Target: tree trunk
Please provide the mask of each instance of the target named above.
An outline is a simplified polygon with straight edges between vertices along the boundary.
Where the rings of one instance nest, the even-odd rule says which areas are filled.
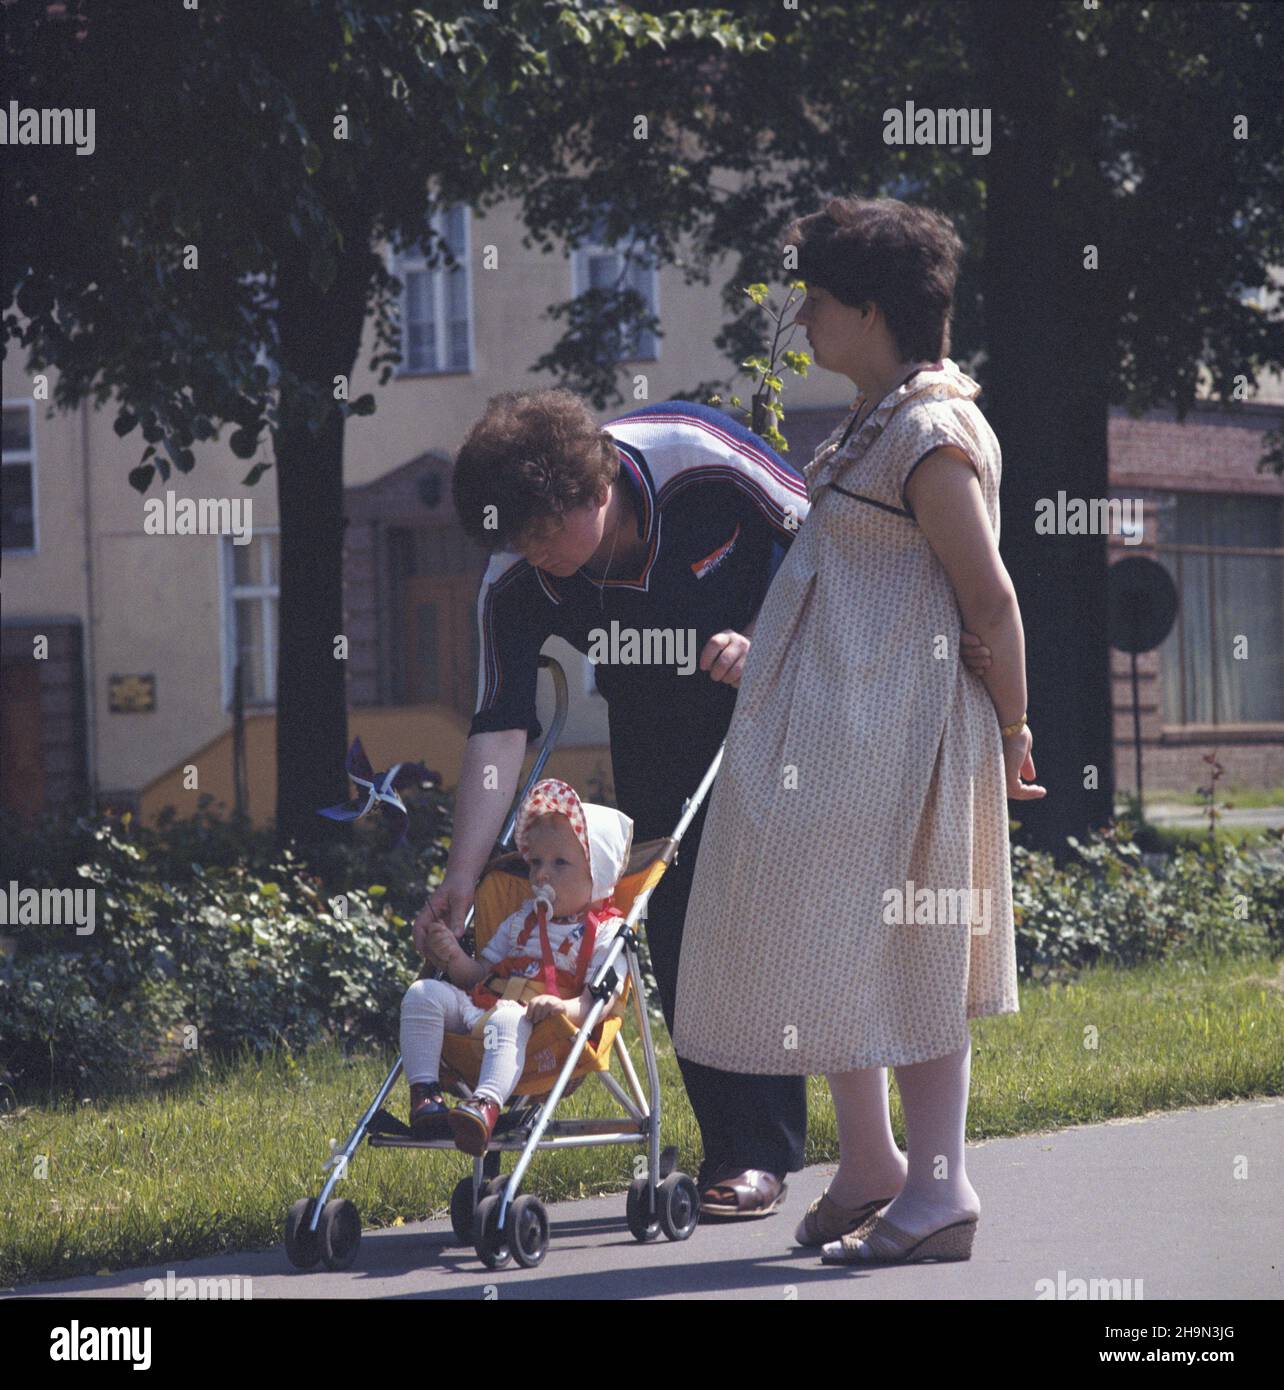
[[[335,280],[324,295],[308,277],[306,263],[281,264],[278,275],[280,365],[317,386],[332,407],[315,433],[309,426],[306,404],[296,393],[281,400],[280,422],[274,438],[280,521],[279,629],[276,715],[277,745],[277,839],[314,843],[335,837],[339,827],[317,814],[321,807],[346,800],[352,793],[344,768],[347,744],[346,660],[336,657],[336,639],[343,634],[343,459],[344,419],[333,400],[334,377],[342,373],[350,383],[364,324],[369,283],[369,235],[362,229],[346,229],[345,244],[358,249],[341,257]]]
[[[1055,12],[1024,0],[982,0],[977,9],[995,135],[988,165],[984,268],[987,412],[1004,454],[1002,552],[1017,592],[1025,630],[1029,713],[1038,779],[1049,791],[1043,802],[1009,803],[1025,844],[1065,856],[1065,839],[1107,823],[1113,812],[1112,709],[1106,603],[1106,537],[1035,533],[1036,503],[1063,490],[1069,498],[1105,498],[1108,490],[1107,422],[1113,333],[1102,312],[1108,298],[1083,262],[1083,247],[1101,234],[1085,225],[1059,157],[1069,133],[1059,128],[1060,81]],[[1091,167],[1078,161],[1077,177],[1094,177]]]

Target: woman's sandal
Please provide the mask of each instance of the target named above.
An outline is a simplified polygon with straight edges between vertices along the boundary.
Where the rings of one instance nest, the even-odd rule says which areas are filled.
[[[820,1247],[849,1234],[859,1237],[867,1226],[871,1224],[880,1209],[887,1206],[894,1198],[877,1199],[853,1208],[842,1207],[831,1199],[827,1191],[809,1205],[795,1234],[796,1245],[807,1247]]]
[[[865,1265],[910,1263],[928,1260],[961,1261],[970,1259],[978,1218],[974,1217],[951,1223],[921,1237],[906,1232],[883,1216],[877,1216],[864,1231],[845,1235],[836,1243],[840,1248],[832,1253],[827,1249],[822,1252],[822,1262],[830,1264],[858,1264]]]

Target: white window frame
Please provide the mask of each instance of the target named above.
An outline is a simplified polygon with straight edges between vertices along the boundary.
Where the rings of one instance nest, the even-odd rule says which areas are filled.
[[[276,609],[271,622],[265,621],[263,627],[265,638],[264,667],[266,681],[270,694],[266,700],[246,700],[246,710],[276,709],[277,699],[276,681],[279,640],[280,564],[280,527],[254,528],[253,538],[272,535],[277,537],[277,581],[274,586],[261,581],[253,585],[236,585],[234,559],[229,547],[234,543],[233,537],[223,536],[218,549],[222,623],[222,706],[225,713],[231,714],[233,699],[233,681],[236,656],[239,649],[236,628],[236,603],[238,599],[275,600]]]
[[[25,408],[27,413],[29,446],[27,450],[11,450],[4,455],[3,462],[10,464],[28,463],[31,478],[32,522],[33,543],[31,547],[16,547],[4,549],[3,554],[7,556],[35,555],[39,552],[40,544],[37,458],[34,397],[2,398],[3,409]]]
[[[430,219],[432,230],[444,240],[446,215],[457,207],[463,210],[463,254],[456,260],[464,279],[467,335],[467,363],[462,366],[448,365],[431,368],[410,365],[407,358],[408,345],[406,333],[407,313],[404,272],[422,272],[431,276],[436,336],[435,348],[438,363],[444,363],[448,355],[444,349],[448,347],[447,278],[451,272],[442,262],[430,268],[425,257],[394,251],[390,245],[385,248],[385,262],[388,272],[403,282],[403,288],[398,303],[398,318],[402,333],[401,344],[402,361],[396,364],[394,377],[466,375],[475,372],[475,305],[473,292],[472,259],[471,209],[465,204],[455,204],[435,212]]]

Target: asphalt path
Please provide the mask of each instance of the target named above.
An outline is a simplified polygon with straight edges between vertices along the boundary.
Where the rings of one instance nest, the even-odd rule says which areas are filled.
[[[686,1242],[637,1244],[624,1225],[624,1194],[550,1205],[551,1242],[541,1266],[487,1271],[472,1248],[458,1245],[446,1220],[365,1232],[350,1270],[295,1272],[279,1243],[275,1248],[20,1287],[8,1296],[142,1298],[148,1279],[236,1278],[251,1298],[472,1299],[979,1299],[1088,1298],[1278,1300],[1284,1295],[1284,1099],[1268,1097],[968,1145],[968,1172],[984,1206],[970,1262],[867,1268],[822,1266],[818,1252],[794,1246],[793,1232],[808,1203],[823,1191],[832,1166],[816,1166],[792,1176],[783,1209],[766,1219],[702,1223]]]

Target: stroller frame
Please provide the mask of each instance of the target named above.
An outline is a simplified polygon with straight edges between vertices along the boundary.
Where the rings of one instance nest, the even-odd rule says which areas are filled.
[[[514,1256],[527,1268],[541,1263],[548,1245],[548,1221],[542,1205],[534,1196],[517,1194],[536,1150],[626,1144],[647,1147],[647,1174],[634,1180],[628,1194],[627,1217],[630,1230],[638,1241],[652,1241],[662,1230],[669,1239],[687,1239],[698,1222],[698,1191],[690,1177],[675,1171],[676,1148],[660,1149],[662,1104],[658,1066],[638,956],[637,928],[658,877],[637,892],[604,962],[587,986],[595,1001],[578,1029],[552,1087],[544,1097],[521,1096],[501,1118],[484,1154],[474,1158],[472,1175],[457,1186],[451,1200],[451,1224],[462,1243],[472,1241],[487,1268],[501,1268]],[[303,1270],[322,1262],[330,1269],[348,1268],[354,1260],[362,1226],[354,1203],[330,1196],[364,1138],[373,1147],[457,1150],[451,1139],[419,1139],[382,1109],[403,1069],[400,1055],[345,1142],[324,1165],[330,1170],[318,1197],[295,1202],[286,1221],[285,1244],[290,1263]],[[645,1093],[621,1035],[611,1040],[629,1088],[627,1092],[608,1069],[594,1072],[625,1113],[624,1119],[555,1119],[556,1111],[591,1035],[615,1005],[625,980],[629,981],[643,1051],[649,1096]],[[512,841],[518,811],[540,776],[565,723],[568,704],[566,674],[555,658],[540,656],[540,666],[551,671],[556,699],[555,713],[534,764],[507,817],[497,847],[502,853]],[[685,832],[707,796],[724,754],[721,746],[693,795],[684,802],[681,817],[669,837],[653,842],[658,851],[650,863],[672,865]],[[507,1150],[520,1155],[508,1179],[499,1179],[500,1155]],[[456,1088],[471,1099],[472,1091],[462,1080]],[[474,910],[470,907],[464,930],[473,924]]]

